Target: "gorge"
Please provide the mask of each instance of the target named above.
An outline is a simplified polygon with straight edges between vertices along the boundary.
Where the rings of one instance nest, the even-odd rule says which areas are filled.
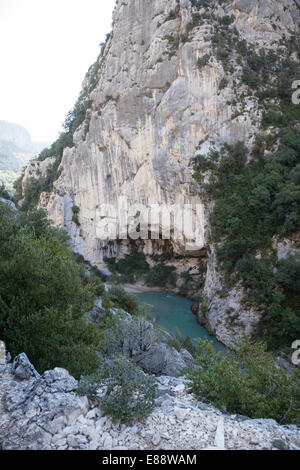
[[[67,116],[60,137],[28,164],[15,184],[13,197],[0,186],[0,449],[89,450],[210,449],[300,449],[300,378],[298,365],[292,359],[300,328],[300,106],[293,98],[300,74],[300,0],[117,0],[111,29],[96,61],[87,72],[79,98]]]
[[[14,181],[21,175],[23,166],[27,165],[29,160],[36,157],[43,149],[49,145],[49,143],[36,142],[32,142],[30,134],[24,127],[1,120],[0,123],[0,183],[5,185],[7,189],[12,190]]]
[[[222,154],[242,141],[248,150],[248,162],[259,148],[267,155],[276,152],[283,128],[296,129],[298,125],[299,106],[291,107],[292,85],[299,70],[298,41],[300,13],[298,0],[273,1],[243,0],[214,2],[182,0],[154,1],[130,0],[116,3],[112,32],[108,37],[99,57],[87,74],[80,97],[66,123],[66,133],[26,169],[16,198],[27,207],[30,203],[45,208],[54,225],[65,228],[71,237],[74,250],[102,270],[106,257],[119,259],[133,252],[144,253],[148,258],[172,253],[168,264],[176,267],[179,293],[184,277],[196,280],[196,288],[188,294],[201,299],[198,316],[200,322],[224,344],[231,346],[235,337],[255,332],[262,316],[262,306],[244,303],[245,289],[240,281],[231,286],[224,280],[217,254],[218,245],[212,238],[211,214],[216,202],[205,194],[205,185],[209,179],[212,152]],[[156,224],[156,241],[149,240],[99,239],[97,235],[98,224],[109,226],[112,221],[109,207],[119,211],[122,198],[126,199],[133,224],[140,224],[138,211],[133,209],[137,203],[148,210],[152,203],[162,207],[176,204],[200,207],[200,242],[196,253],[187,248],[189,241],[182,232],[182,226],[176,227],[178,236],[171,230],[170,240],[162,240],[161,225]],[[288,237],[270,231],[270,243],[279,261],[299,253],[297,226]],[[200,172],[202,178],[194,180],[191,162],[195,159],[209,158]],[[257,245],[254,255],[261,256],[261,247]],[[277,57],[273,55],[274,47],[278,48]],[[281,113],[287,113],[284,124]],[[288,76],[283,76],[283,70],[288,70]]]

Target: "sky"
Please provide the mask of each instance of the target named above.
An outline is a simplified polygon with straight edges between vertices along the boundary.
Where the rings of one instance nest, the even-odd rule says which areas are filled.
[[[53,142],[62,129],[62,124],[68,111],[72,108],[79,95],[84,77],[90,65],[94,63],[100,51],[99,44],[104,41],[106,34],[111,31],[112,16],[115,0],[0,0],[0,54],[1,62],[0,85],[0,120],[4,120],[22,125],[29,131],[34,141]]]

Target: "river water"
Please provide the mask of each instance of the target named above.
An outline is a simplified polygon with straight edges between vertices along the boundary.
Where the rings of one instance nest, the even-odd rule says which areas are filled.
[[[134,294],[137,296],[141,303],[150,305],[152,306],[151,313],[157,324],[168,331],[174,333],[178,329],[183,336],[190,336],[194,343],[196,343],[197,338],[208,339],[214,346],[216,350],[224,353],[226,349],[223,344],[218,341],[215,337],[210,336],[206,330],[198,324],[196,317],[191,311],[191,307],[195,302],[181,296],[166,292],[161,292],[157,293],[144,293]]]

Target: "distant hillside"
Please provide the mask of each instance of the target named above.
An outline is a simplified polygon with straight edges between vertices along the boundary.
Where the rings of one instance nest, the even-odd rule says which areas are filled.
[[[5,121],[0,121],[0,182],[4,182],[8,189],[12,189],[12,186],[15,179],[21,174],[23,166],[27,164],[29,160],[33,158],[49,145],[49,143],[37,142],[32,142],[29,132],[23,127],[17,124],[9,123]]]

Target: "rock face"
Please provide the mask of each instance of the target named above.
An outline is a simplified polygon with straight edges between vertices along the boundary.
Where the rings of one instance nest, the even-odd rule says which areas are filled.
[[[246,308],[243,304],[244,292],[241,285],[237,285],[226,293],[228,295],[222,297],[219,293],[222,289],[222,276],[218,271],[215,249],[212,245],[210,248],[211,252],[207,266],[206,278],[203,292],[206,302],[204,312],[201,304],[197,316],[200,324],[204,327],[221,342],[230,347],[234,347],[234,341],[244,335],[251,335],[257,326],[261,316],[260,312],[252,308]]]
[[[40,377],[36,370],[35,369],[30,362],[26,354],[24,353],[23,353],[18,356],[17,356],[13,362],[11,369],[12,372],[15,377],[20,380],[28,380],[33,377],[38,378]]]
[[[71,423],[82,414],[87,413],[87,400],[76,396],[77,381],[61,368],[46,372],[40,378],[24,354],[15,359],[12,366],[2,366],[0,370],[0,447],[5,450],[20,449],[32,449],[47,448],[54,434]]]
[[[135,219],[139,212],[134,206],[139,203],[148,208],[153,204],[159,205],[188,204],[198,205],[198,249],[207,248],[210,209],[201,198],[199,188],[192,179],[190,161],[198,153],[206,154],[213,143],[217,150],[224,143],[233,144],[242,139],[250,149],[261,123],[262,113],[256,98],[248,95],[243,109],[237,116],[233,105],[248,90],[241,82],[241,69],[235,62],[231,75],[226,74],[221,61],[217,59],[212,46],[212,26],[209,20],[194,28],[188,40],[183,39],[196,11],[191,0],[119,0],[114,11],[114,29],[102,55],[97,62],[94,75],[88,74],[83,86],[85,90],[94,79],[96,85],[88,97],[91,103],[84,122],[74,134],[74,147],[65,149],[53,192],[41,196],[40,205],[46,209],[54,224],[65,228],[71,236],[74,249],[100,268],[105,257],[122,256],[129,251],[129,240],[114,240],[108,235],[105,240],[99,238],[99,224],[109,226],[113,211],[122,210],[124,198],[128,206],[125,212]],[[299,31],[300,17],[299,0],[230,0],[214,4],[214,15],[219,18],[233,16],[233,23],[242,38],[251,43],[258,49],[274,50],[281,39]],[[259,318],[259,313],[243,310],[240,302],[244,294],[239,287],[233,290],[225,301],[217,295],[217,287],[222,281],[218,276],[213,248],[209,253],[208,270],[204,292],[210,312],[201,322],[224,343],[231,344],[233,335],[246,331],[251,334]],[[180,236],[171,233],[171,244],[176,253],[190,256],[189,243],[183,233],[183,225],[177,227]],[[162,239],[159,243],[146,240],[142,246],[146,254],[161,253],[166,245]],[[42,169],[30,167],[23,181],[23,187],[29,177],[38,177]],[[228,310],[239,317],[235,327],[226,314]],[[201,68],[197,62],[207,55],[211,55],[209,61]],[[81,209],[75,221],[72,210],[75,205]],[[158,223],[155,234],[161,235],[161,227]],[[227,86],[220,86],[226,77]],[[111,205],[109,209],[102,208],[103,204]],[[46,168],[52,161],[43,162]]]
[[[0,120],[0,151],[2,151],[3,147],[9,148],[14,151],[23,153],[32,154],[37,154],[46,147],[50,143],[46,142],[33,142],[31,138],[30,134],[27,129],[20,125]]]
[[[44,143],[32,142],[29,132],[23,127],[17,124],[13,124],[5,121],[0,121],[0,183],[4,182],[8,188],[12,188],[13,181],[21,174],[23,166],[27,164],[30,159],[32,158],[48,145],[48,143]]]
[[[188,392],[189,384],[185,378],[157,377],[158,386],[155,411],[146,419],[131,426],[113,424],[110,418],[103,416],[101,409],[85,397],[79,397],[76,393],[77,381],[62,369],[45,372],[42,377],[33,377],[20,381],[14,374],[11,366],[0,366],[0,449],[5,450],[148,450],[156,449],[169,450],[234,449],[238,450],[273,449],[284,448],[300,450],[300,429],[295,426],[279,426],[274,420],[252,420],[248,418],[225,414],[208,404],[199,402]],[[17,358],[14,362],[19,362],[21,358]]]
[[[189,351],[182,350],[179,352],[174,348],[167,345],[163,343],[159,344],[155,344],[147,353],[143,355],[137,363],[140,367],[144,369],[148,373],[158,375],[167,375],[172,376],[177,374],[187,367],[193,365],[193,360],[192,356],[187,352]]]
[[[179,43],[178,47],[171,44],[168,38],[177,38],[184,34],[194,11],[190,0],[128,0],[124,2],[118,1],[115,9],[113,33],[98,64],[97,85],[89,97],[92,103],[85,122],[80,126],[75,134],[73,148],[65,150],[54,192],[48,197],[43,196],[41,201],[56,225],[65,227],[71,234],[75,248],[90,261],[99,265],[105,256],[117,256],[127,252],[127,242],[100,241],[97,235],[97,226],[101,217],[109,221],[111,214],[103,213],[98,209],[102,204],[110,204],[116,209],[120,208],[120,197],[125,197],[130,209],[134,204],[142,204],[147,207],[151,204],[167,205],[197,203],[202,207],[200,238],[202,247],[207,243],[204,223],[205,209],[192,180],[189,165],[200,141],[204,142],[200,150],[208,149],[211,141],[231,144],[243,139],[250,147],[261,116],[255,100],[250,97],[243,115],[233,119],[231,103],[234,97],[235,71],[227,86],[220,91],[219,86],[225,75],[221,64],[213,56],[208,65],[201,69],[197,68],[197,60],[211,50],[209,22],[195,28],[190,41]],[[271,47],[274,41],[279,41],[285,33],[288,38],[291,31],[295,31],[299,23],[299,10],[294,1],[285,0],[279,4],[274,0],[225,1],[224,8],[216,3],[215,14],[219,16],[234,14],[236,26],[243,38],[256,42],[259,47]],[[80,209],[80,227],[72,222],[72,208],[76,204]],[[176,252],[184,253],[187,246],[173,237],[172,242]],[[145,251],[151,253],[154,248],[151,242],[145,244]],[[276,32],[271,24],[275,21],[277,26]],[[89,76],[83,86],[88,86]]]
[[[28,131],[23,127],[17,124],[13,124],[5,121],[0,121],[0,137],[1,147],[5,144],[9,145],[14,148],[21,150],[25,152],[30,152],[32,149],[32,143],[30,135]]]
[[[118,353],[129,358],[134,362],[148,374],[175,376],[180,374],[186,368],[195,366],[193,358],[187,350],[183,349],[178,351],[173,346],[169,344],[170,336],[167,332],[156,331],[152,323],[145,318],[134,319],[130,314],[126,313],[125,318],[118,320],[117,328],[106,331],[108,339],[106,346],[109,354],[114,354]],[[99,300],[91,313],[90,311],[89,318],[97,324],[97,316],[94,315],[99,307]]]

